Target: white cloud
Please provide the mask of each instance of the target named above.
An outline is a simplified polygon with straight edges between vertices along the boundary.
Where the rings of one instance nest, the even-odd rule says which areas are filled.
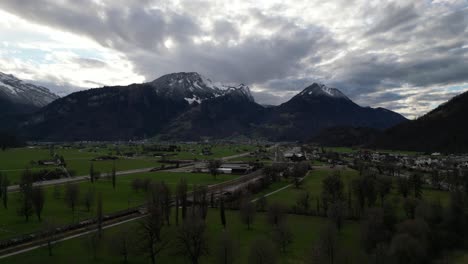
[[[463,0],[391,0],[379,1],[357,0],[297,0],[293,1],[269,0],[250,1],[236,0],[227,1],[187,0],[170,1],[160,0],[145,0],[132,2],[121,0],[89,0],[77,1],[27,0],[21,1],[5,0],[0,3],[0,40],[5,50],[0,51],[0,71],[6,71],[33,79],[83,88],[92,87],[98,84],[125,84],[153,79],[163,74],[178,71],[196,71],[221,81],[247,83],[253,87],[260,103],[282,102],[313,81],[321,81],[341,89],[351,98],[364,105],[384,106],[405,114],[410,117],[424,113],[454,93],[451,87],[467,83],[468,57],[467,2]],[[424,101],[421,97],[426,94],[432,99]]]

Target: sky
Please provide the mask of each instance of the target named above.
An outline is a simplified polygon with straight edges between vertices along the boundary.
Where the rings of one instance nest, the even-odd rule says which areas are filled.
[[[78,90],[101,87],[105,85],[125,85],[150,81],[171,72],[197,72],[215,81],[249,84],[257,103],[277,105],[284,102],[313,82],[318,82],[337,88],[361,106],[386,107],[411,119],[420,116],[454,96],[468,90],[468,0],[266,0],[232,0],[226,1],[184,0],[0,0],[0,72],[8,73],[44,86],[62,96]]]

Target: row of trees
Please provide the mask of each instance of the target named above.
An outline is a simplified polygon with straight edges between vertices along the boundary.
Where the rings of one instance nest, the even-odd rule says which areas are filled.
[[[46,194],[43,187],[37,186],[33,186],[33,180],[31,175],[28,170],[25,170],[21,177],[19,185],[18,206],[17,211],[18,215],[24,217],[26,222],[28,222],[31,216],[35,214],[40,222],[42,220],[41,216],[46,202]],[[102,199],[100,194],[96,195],[94,188],[90,187],[82,194],[78,184],[67,183],[62,193],[61,187],[59,185],[54,186],[52,194],[54,199],[59,200],[63,200],[65,203],[71,210],[74,216],[77,206],[82,205],[89,213],[96,200],[98,200],[98,207],[102,205],[99,200]],[[7,196],[8,192],[5,190],[2,195],[6,207]]]
[[[237,258],[238,245],[228,231],[229,219],[227,219],[223,200],[219,200],[220,224],[224,226],[213,249],[209,247],[210,243],[207,232],[206,220],[209,206],[212,199],[208,193],[206,186],[195,186],[191,195],[193,200],[188,200],[188,187],[184,178],[177,185],[173,202],[169,190],[164,182],[155,183],[151,182],[147,192],[147,208],[148,214],[139,222],[137,232],[132,232],[124,229],[111,237],[108,243],[111,251],[121,256],[125,264],[131,255],[144,253],[152,263],[157,263],[162,252],[169,250],[174,254],[184,255],[189,263],[197,264],[203,256],[210,254],[220,263],[233,263]],[[267,207],[267,218],[273,229],[271,240],[259,239],[252,243],[248,259],[250,263],[273,263],[277,261],[275,249],[279,248],[281,252],[286,252],[288,247],[293,241],[292,231],[287,224],[287,208],[275,203]],[[241,203],[239,217],[250,231],[255,219],[256,207],[247,194]],[[170,214],[171,202],[176,203],[174,215],[176,228],[171,228]]]
[[[100,179],[101,175],[101,173],[100,172],[95,170],[93,161],[91,163],[89,171],[89,178],[91,183],[94,183]],[[115,162],[114,162],[111,170],[112,171],[107,174],[111,177],[111,182],[114,190],[115,188],[116,190],[116,185],[117,181],[116,177],[117,175]]]

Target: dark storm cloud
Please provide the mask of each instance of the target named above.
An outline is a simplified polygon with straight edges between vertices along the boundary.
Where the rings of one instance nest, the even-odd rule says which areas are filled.
[[[386,16],[382,16],[380,20],[374,25],[376,26],[371,27],[367,33],[368,35],[376,34],[384,32],[384,33],[397,28],[400,27],[400,31],[406,31],[410,29],[404,26],[415,20],[418,16],[417,12],[414,5],[410,4],[406,6],[399,6],[394,3],[390,3],[383,8],[382,12]]]
[[[134,63],[137,70],[149,79],[153,79],[164,73],[183,71],[199,71],[222,81],[253,83],[260,83],[275,78],[283,78],[304,68],[300,61],[306,58],[310,61],[319,62],[322,55],[338,45],[325,29],[312,26],[306,28],[300,27],[290,20],[281,17],[267,16],[257,10],[250,10],[244,19],[254,21],[259,28],[271,28],[275,32],[270,36],[254,36],[239,40],[237,27],[230,21],[217,19],[211,32],[201,30],[195,19],[189,15],[156,9],[150,9],[139,3],[103,7],[97,5],[92,1],[82,1],[80,6],[74,1],[8,1],[0,3],[0,7],[25,18],[89,36],[105,46],[117,49],[122,52]],[[209,42],[194,44],[192,38],[212,34],[215,40],[225,40],[224,43]],[[171,52],[164,47],[164,41],[169,38],[177,44]],[[229,44],[228,40],[234,40],[235,44]]]
[[[308,24],[308,13],[303,13],[297,17],[281,14],[287,7],[287,3],[278,5],[270,10],[264,10],[260,7],[243,10],[243,14],[227,12],[221,15],[217,14],[219,4],[206,1],[182,1],[178,8],[165,8],[169,1],[105,1],[102,5],[90,0],[73,1],[33,0],[5,0],[0,2],[0,8],[33,22],[43,24],[89,37],[104,46],[121,52],[131,61],[136,71],[151,80],[169,72],[194,71],[202,73],[215,80],[231,82],[243,82],[263,90],[254,94],[260,103],[281,103],[291,96],[291,91],[299,91],[315,81],[320,81],[341,90],[354,100],[370,105],[381,105],[396,109],[418,109],[416,98],[420,94],[427,94],[419,102],[420,109],[425,109],[428,100],[439,101],[452,94],[440,92],[440,87],[468,82],[468,10],[466,4],[439,4],[421,0],[407,2],[387,1],[374,5],[366,1],[334,1],[339,5],[347,3],[342,9],[361,21],[348,29],[346,24],[328,28],[329,20],[323,23],[317,18]],[[405,86],[412,92],[393,91]],[[91,66],[94,62],[81,61],[77,64]],[[98,62],[92,67],[106,67]],[[335,20],[341,20],[341,14],[337,13]],[[172,44],[169,48],[165,43],[170,40]],[[415,106],[408,105],[412,99]]]

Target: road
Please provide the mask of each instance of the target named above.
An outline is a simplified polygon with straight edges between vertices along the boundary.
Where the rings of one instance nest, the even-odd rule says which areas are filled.
[[[45,186],[62,185],[68,183],[73,183],[85,181],[89,181],[90,175],[84,175],[82,176],[77,176],[68,178],[64,178],[52,180],[42,181],[33,183],[33,186]],[[150,172],[154,167],[149,168],[145,168],[122,171],[115,172],[117,176],[127,175],[131,174],[144,173]],[[162,171],[175,172],[191,172],[195,164],[173,169],[162,170]],[[251,152],[243,153],[225,157],[223,157],[220,159],[225,161],[241,157],[248,156]],[[15,192],[19,191],[19,185],[13,185],[8,187],[8,192]],[[101,174],[101,177],[110,177],[110,174],[103,173],[105,174]]]
[[[33,186],[45,186],[62,185],[68,183],[80,182],[85,181],[89,181],[90,177],[89,175],[85,175],[83,176],[77,176],[68,178],[64,178],[52,180],[43,181],[35,182],[34,181]],[[154,167],[150,168],[145,168],[122,171],[120,171],[116,172],[116,176],[119,176],[139,173],[143,173],[150,172]],[[8,187],[8,192],[17,192],[19,189],[19,185],[13,185]],[[105,174],[101,174],[101,177],[110,177],[110,174],[109,174],[103,173]]]

